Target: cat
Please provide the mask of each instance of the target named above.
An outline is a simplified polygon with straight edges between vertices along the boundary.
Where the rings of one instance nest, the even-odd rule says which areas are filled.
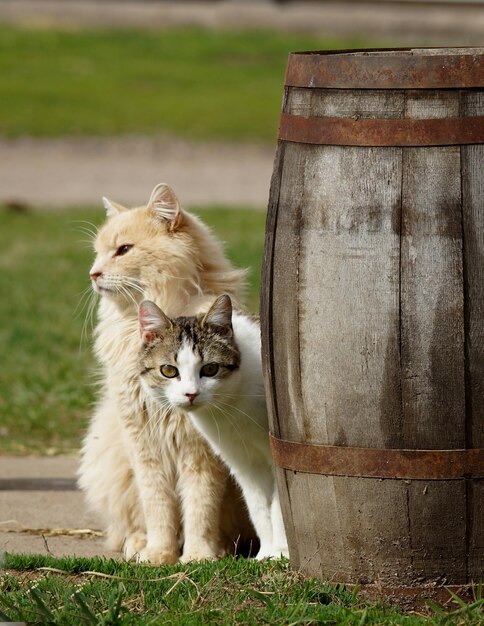
[[[268,436],[268,422],[262,373],[259,323],[254,318],[232,311],[231,298],[227,294],[219,296],[207,313],[192,317],[169,318],[154,302],[146,301],[140,304],[139,314],[142,343],[140,354],[140,378],[147,393],[163,410],[182,409],[187,411],[194,425],[210,444],[215,452],[226,462],[243,491],[251,518],[261,543],[257,558],[289,556]]]
[[[163,424],[155,419],[148,421],[145,395],[140,385],[138,369],[139,332],[138,327],[138,303],[147,298],[158,303],[173,315],[192,314],[207,310],[216,295],[227,291],[236,298],[242,298],[245,271],[234,269],[226,258],[221,245],[197,217],[181,209],[175,193],[167,184],[158,184],[153,191],[147,206],[129,210],[104,198],[108,221],[100,228],[95,241],[96,258],[90,272],[93,290],[100,295],[97,326],[95,332],[95,352],[101,365],[102,384],[101,395],[82,446],[78,481],[91,508],[100,514],[106,526],[107,544],[113,550],[123,550],[127,560],[137,555],[140,560],[155,563],[175,562],[180,557],[180,545],[185,543],[184,558],[214,558],[231,549],[238,536],[243,544],[256,539],[240,491],[224,466],[211,452],[205,441],[199,436],[183,411],[177,411],[170,423],[171,431],[163,433]],[[222,518],[214,522],[213,514],[198,525],[186,528],[189,536],[179,534],[182,527],[184,484],[176,494],[172,488],[175,483],[179,448],[185,450],[191,446],[194,472],[211,473],[216,486],[215,509],[223,489]],[[179,459],[182,464],[187,462],[187,456],[181,453]],[[165,490],[165,497],[160,501],[160,490]]]

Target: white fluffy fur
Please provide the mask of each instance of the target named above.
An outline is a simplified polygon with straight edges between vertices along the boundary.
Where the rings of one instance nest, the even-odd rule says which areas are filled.
[[[145,408],[145,395],[139,383],[138,358],[139,343],[138,304],[143,299],[152,299],[171,315],[191,314],[206,310],[216,294],[228,292],[237,298],[241,296],[243,273],[232,268],[219,244],[201,221],[180,209],[174,192],[165,185],[157,185],[147,206],[129,210],[104,198],[109,219],[100,230],[95,242],[96,258],[91,271],[92,288],[101,295],[96,332],[95,351],[102,368],[103,379],[101,394],[83,445],[79,481],[90,506],[103,516],[107,529],[108,543],[114,550],[123,548],[128,559],[138,552],[142,560],[158,563],[173,562],[178,560],[183,502],[187,485],[177,481],[178,464],[192,466],[197,479],[205,480],[208,491],[213,481],[223,483],[228,475],[222,464],[214,458],[207,445],[196,433],[185,413],[181,410],[165,425]],[[240,499],[228,483],[224,517],[208,539],[202,513],[198,525],[192,522],[185,540],[186,559],[213,556],[221,554],[221,542],[234,540],[241,527],[242,512]],[[122,245],[132,246],[126,253],[118,253]]]

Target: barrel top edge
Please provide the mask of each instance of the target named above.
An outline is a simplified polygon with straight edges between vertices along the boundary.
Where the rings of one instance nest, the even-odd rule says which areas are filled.
[[[344,49],[293,51],[289,53],[289,57],[293,56],[298,57],[306,55],[311,56],[371,56],[375,57],[380,56],[396,57],[403,56],[431,56],[484,55],[484,47],[474,46],[467,47],[413,47],[391,48],[366,48]]]
[[[469,47],[465,48],[390,48],[311,51],[293,52],[289,53],[285,82],[286,87],[373,89],[447,89],[484,88],[484,47]]]

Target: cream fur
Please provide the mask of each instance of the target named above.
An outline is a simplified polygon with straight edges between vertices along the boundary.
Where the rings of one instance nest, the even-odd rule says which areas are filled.
[[[103,382],[101,395],[83,444],[78,484],[86,493],[88,504],[101,514],[106,523],[108,544],[114,549],[124,549],[127,559],[138,553],[141,559],[156,563],[173,563],[179,558],[181,542],[185,543],[183,559],[215,557],[227,552],[239,534],[249,540],[254,537],[240,494],[228,478],[228,472],[197,433],[184,412],[171,416],[167,426],[154,414],[140,386],[137,364],[140,341],[138,325],[138,303],[145,299],[153,300],[171,316],[195,314],[207,310],[216,294],[227,293],[237,300],[242,296],[244,272],[233,268],[224,255],[221,247],[209,230],[198,218],[181,210],[174,192],[165,185],[157,185],[147,206],[128,210],[108,200],[103,200],[108,213],[108,220],[99,231],[95,243],[96,258],[91,269],[93,288],[101,295],[95,339],[95,352],[102,367]],[[184,519],[185,538],[181,532],[184,503],[190,491],[213,492],[213,502],[198,503],[199,519]],[[214,521],[223,493],[222,518],[214,528]],[[186,470],[179,480],[181,467]]]

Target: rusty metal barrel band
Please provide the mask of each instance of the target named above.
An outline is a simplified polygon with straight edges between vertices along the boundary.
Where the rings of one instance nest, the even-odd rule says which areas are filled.
[[[309,444],[286,441],[270,435],[270,440],[274,464],[281,468],[298,472],[336,476],[359,477],[389,479],[436,480],[450,480],[468,478],[484,478],[484,449],[425,450],[363,448]]]
[[[406,147],[464,145],[475,144],[484,144],[484,116],[420,119],[384,119],[321,117],[308,118],[301,116],[282,113],[280,119],[279,140],[307,144],[378,147],[383,146]]]
[[[484,48],[471,49],[467,54],[459,53],[459,49],[447,49],[441,55],[425,49],[375,50],[335,51],[299,53],[290,54],[286,72],[285,85],[290,87],[358,89],[457,89],[484,87]]]

